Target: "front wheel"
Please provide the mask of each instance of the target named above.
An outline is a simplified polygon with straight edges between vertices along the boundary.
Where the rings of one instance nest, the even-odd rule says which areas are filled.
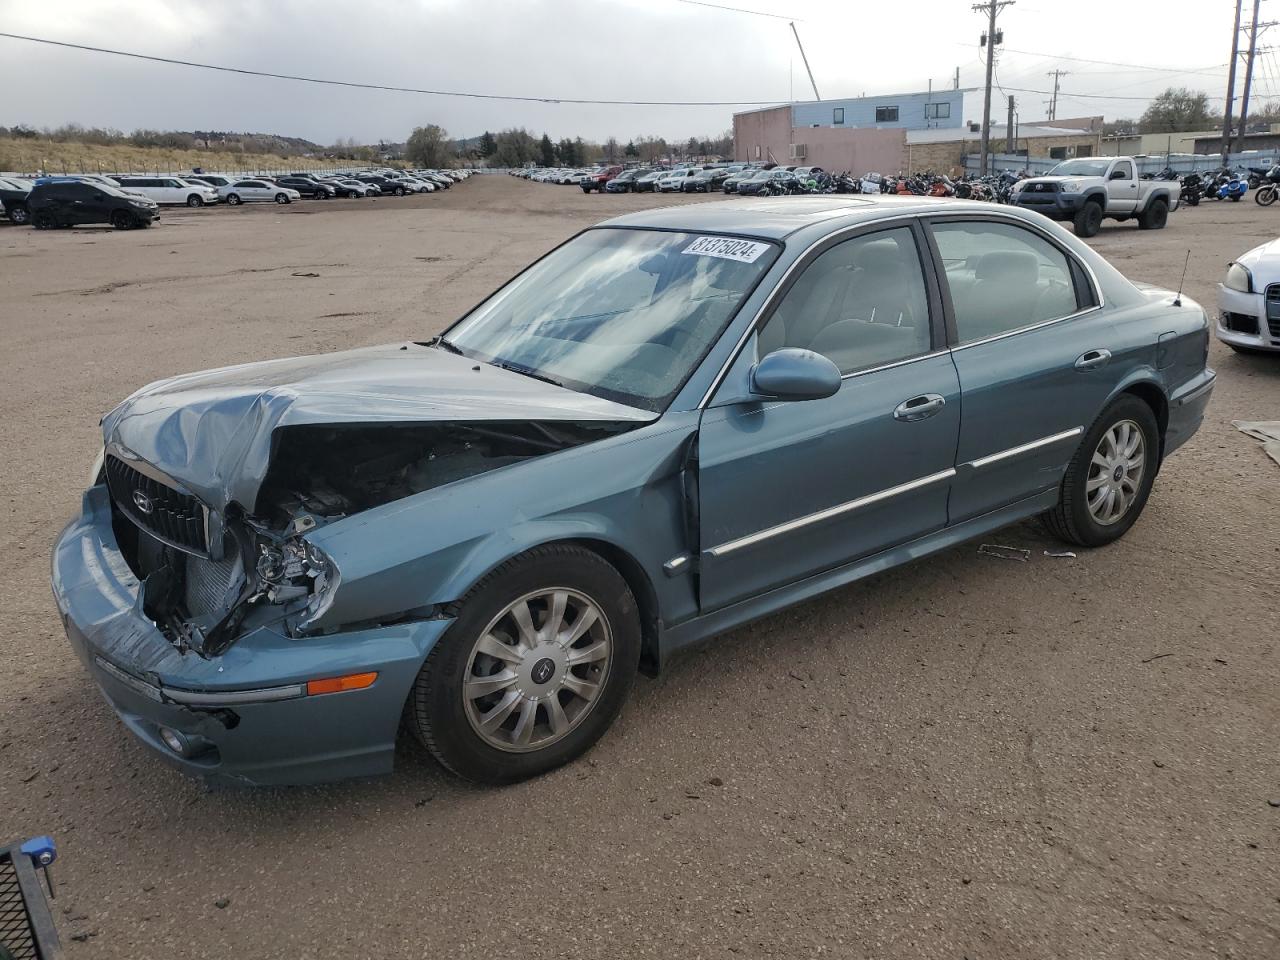
[[[17,225],[24,225],[30,222],[30,214],[25,204],[16,204],[8,210],[8,216],[11,222]]]
[[[239,205],[242,201],[241,197],[237,194],[231,193],[226,198],[226,203],[229,205]]]
[[[401,197],[405,196],[406,192],[405,188],[401,187],[397,187],[394,192],[396,196]]]
[[[289,197],[283,193],[279,193],[275,195],[274,199],[277,204],[287,204],[291,202]]]
[[[1099,231],[1103,217],[1102,207],[1098,203],[1090,201],[1086,203],[1076,214],[1074,220],[1074,231],[1078,237],[1087,238],[1095,236]]]
[[[455,622],[427,656],[410,696],[410,720],[419,738],[442,765],[465,778],[487,784],[509,783],[545,773],[578,757],[601,737],[623,706],[634,680],[640,654],[640,625],[635,599],[620,573],[597,554],[577,546],[556,545],[537,548],[504,564],[475,586],[459,604]]]
[[[1275,185],[1271,184],[1260,188],[1254,195],[1255,203],[1261,206],[1270,206],[1277,200],[1277,189]]]
[[[112,215],[110,221],[114,229],[119,230],[127,230],[133,226],[134,220],[129,214],[122,210],[117,210]]]
[[[1072,544],[1089,547],[1099,547],[1120,539],[1136,521],[1146,504],[1159,463],[1161,441],[1157,422],[1149,405],[1134,395],[1124,395],[1112,403],[1097,419],[1084,436],[1064,476],[1058,505],[1044,515],[1046,526],[1053,535]]]
[[[189,196],[186,202],[186,206],[193,208],[201,207],[205,204],[203,198],[194,194]]]

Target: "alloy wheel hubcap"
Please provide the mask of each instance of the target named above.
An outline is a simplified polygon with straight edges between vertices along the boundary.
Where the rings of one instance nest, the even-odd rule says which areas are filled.
[[[568,588],[552,587],[530,593],[514,601],[492,620],[472,647],[463,681],[463,702],[472,729],[489,745],[508,752],[525,752],[543,748],[565,737],[583,721],[600,697],[611,665],[612,637],[609,623],[600,607],[586,595]]]
[[[1105,526],[1116,523],[1128,513],[1137,498],[1145,470],[1145,440],[1141,428],[1134,421],[1125,420],[1115,424],[1104,433],[1091,459],[1086,486],[1087,507],[1095,521]]]

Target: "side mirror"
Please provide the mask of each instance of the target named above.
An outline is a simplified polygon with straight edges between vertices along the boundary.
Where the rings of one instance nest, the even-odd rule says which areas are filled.
[[[830,397],[839,391],[842,382],[839,368],[828,358],[813,351],[796,348],[783,348],[769,354],[752,367],[750,379],[752,393],[758,397],[785,400],[809,400]]]
[[[1128,179],[1123,170],[1115,170],[1109,175],[1109,180],[1123,180]]]

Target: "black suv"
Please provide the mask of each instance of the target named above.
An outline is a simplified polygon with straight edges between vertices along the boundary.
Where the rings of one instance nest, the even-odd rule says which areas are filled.
[[[24,182],[16,181],[5,178],[0,178],[0,204],[5,214],[12,223],[20,225],[29,222],[29,214],[26,203],[31,187]]]
[[[382,176],[369,174],[357,174],[355,179],[378,186],[384,196],[391,194],[403,196],[408,192],[406,185]]]
[[[328,199],[336,196],[337,190],[333,185],[316,181],[308,176],[294,175],[274,177],[275,182],[282,186],[297,190],[302,197],[316,199]]]
[[[158,206],[154,201],[140,196],[131,196],[107,185],[75,181],[60,181],[36,184],[26,200],[32,223],[37,229],[74,226],[80,224],[109,224],[118,229],[128,229],[149,226],[159,218]]]

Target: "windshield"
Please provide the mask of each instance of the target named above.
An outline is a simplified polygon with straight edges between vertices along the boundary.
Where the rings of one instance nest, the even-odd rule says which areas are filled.
[[[1075,159],[1063,162],[1057,165],[1049,171],[1049,175],[1064,176],[1100,177],[1105,175],[1110,161],[1104,158],[1097,159]]]
[[[539,261],[492,296],[446,334],[441,345],[471,357],[583,392],[648,410],[662,411],[723,331],[737,309],[778,254],[775,245],[754,240],[646,230],[605,228],[588,230]]]

